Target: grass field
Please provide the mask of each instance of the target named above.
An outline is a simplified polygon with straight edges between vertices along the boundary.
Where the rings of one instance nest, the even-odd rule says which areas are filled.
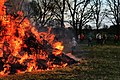
[[[0,80],[41,80],[45,79],[54,80],[62,80],[66,79],[73,80],[120,80],[120,46],[109,46],[105,45],[103,46],[99,46],[87,47],[83,47],[82,50],[86,50],[90,52],[86,54],[82,54],[82,55],[78,57],[82,58],[80,60],[80,64],[76,64],[59,69],[57,68],[53,70],[40,72],[36,72],[20,74],[11,75],[3,77],[2,76]],[[75,53],[76,56],[80,54],[81,53]]]

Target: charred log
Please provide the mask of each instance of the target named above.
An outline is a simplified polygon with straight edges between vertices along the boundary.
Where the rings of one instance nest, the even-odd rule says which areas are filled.
[[[59,57],[62,61],[63,62],[64,62],[68,64],[69,65],[74,64],[79,62],[71,58],[63,53],[61,56],[56,56]]]
[[[27,65],[23,65],[18,63],[14,64],[10,64],[11,67],[10,72],[9,74],[13,74],[17,73],[17,70],[24,71],[27,69]]]
[[[36,62],[38,63],[38,69],[43,69],[44,70],[48,68],[47,63],[47,61],[42,59],[38,59]]]
[[[0,71],[4,70],[4,66],[3,68],[4,62],[1,60],[4,58],[0,57]]]
[[[56,56],[52,54],[50,55],[49,56],[50,61],[53,61],[54,64],[61,64],[61,62],[66,63],[69,65],[74,64],[79,62],[71,58],[63,53],[64,54]]]

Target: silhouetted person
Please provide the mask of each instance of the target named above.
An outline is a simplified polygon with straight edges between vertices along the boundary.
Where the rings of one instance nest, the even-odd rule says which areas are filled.
[[[104,34],[103,35],[102,39],[103,37],[102,41],[103,39],[102,44],[106,44],[107,36],[108,35]]]

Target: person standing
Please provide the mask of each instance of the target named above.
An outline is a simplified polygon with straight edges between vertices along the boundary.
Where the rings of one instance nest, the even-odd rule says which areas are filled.
[[[106,34],[103,34],[103,38],[102,36],[103,40],[102,44],[106,44],[107,36]]]
[[[118,44],[119,36],[118,35],[114,35],[114,40],[115,44]]]
[[[80,41],[82,42],[83,41],[85,36],[84,36],[83,32],[80,36]]]
[[[102,35],[99,33],[97,33],[96,36],[97,44],[101,44],[102,46]]]
[[[72,48],[72,53],[74,53],[76,48],[77,43],[74,37],[72,39],[72,45],[71,50]]]
[[[93,46],[93,37],[92,33],[89,33],[88,36],[88,46]]]

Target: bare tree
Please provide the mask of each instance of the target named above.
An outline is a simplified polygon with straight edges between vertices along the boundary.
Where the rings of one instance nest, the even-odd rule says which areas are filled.
[[[66,0],[70,13],[72,20],[72,25],[74,29],[76,38],[77,38],[78,32],[77,31],[77,27],[76,22],[77,24],[76,14],[77,6],[78,6],[84,2],[85,1],[73,0],[71,3],[71,0]]]
[[[60,16],[59,17],[61,22],[61,27],[65,26],[64,25],[64,17],[65,7],[66,3],[65,5],[65,0],[54,0],[56,7],[55,11],[56,9],[55,13],[57,16],[56,17]],[[57,12],[59,13],[56,13]]]
[[[102,0],[93,0],[93,3],[94,7],[92,7],[93,15],[93,19],[95,22],[95,23],[97,30],[97,34],[99,31],[99,27],[100,27],[102,22],[105,17],[104,13],[102,9]]]
[[[77,5],[76,14],[76,18],[77,22],[75,22],[79,24],[79,34],[83,33],[82,32],[82,30],[83,26],[87,25],[88,22],[90,22],[92,16],[92,12],[91,8],[94,7],[90,5],[90,0],[84,0],[84,1],[81,5],[80,3],[78,7]]]
[[[107,0],[107,3],[109,7],[110,8],[105,10],[107,11],[106,15],[108,18],[113,24],[114,25],[116,25],[116,31],[117,29],[116,34],[119,35],[120,33],[120,0]]]
[[[16,1],[12,0],[7,0],[6,6],[7,5],[9,7],[8,12],[13,14],[20,10],[23,10],[25,14],[25,16],[29,17],[35,25],[43,26],[44,27],[50,19],[52,20],[53,18],[57,18],[57,21],[58,19],[61,23],[61,27],[65,26],[64,25],[64,20],[65,4],[65,0],[32,0],[30,3],[29,0],[19,0],[21,1],[14,0]]]
[[[30,11],[29,15],[30,13],[30,16],[36,24],[37,25],[39,25],[39,27],[43,27],[47,24],[48,20],[53,18],[53,13],[55,8],[53,7],[55,6],[53,2],[51,1],[53,0],[35,0],[37,1],[34,0],[33,1],[29,3],[30,8],[29,12]]]
[[[44,26],[50,18],[52,21],[53,18],[57,18],[57,21],[58,19],[61,23],[61,27],[65,26],[64,25],[64,19],[65,5],[65,0],[35,0],[37,1],[33,0],[30,4],[32,11],[31,12],[33,13],[31,13],[34,20],[36,22],[40,24],[42,25],[40,26]]]

